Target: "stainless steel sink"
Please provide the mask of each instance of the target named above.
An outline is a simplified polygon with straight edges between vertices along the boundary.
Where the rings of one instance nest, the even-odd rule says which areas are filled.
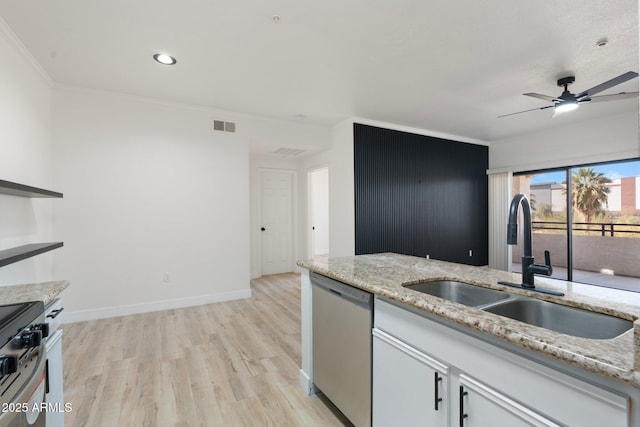
[[[594,339],[608,339],[616,337],[632,328],[634,323],[627,320],[595,312],[534,299],[514,299],[489,306],[484,308],[485,311],[511,318],[528,324],[537,326],[573,336]]]
[[[497,302],[509,298],[509,294],[505,292],[490,289],[477,286],[462,282],[445,280],[437,280],[409,285],[405,285],[406,288],[469,306],[479,306]]]

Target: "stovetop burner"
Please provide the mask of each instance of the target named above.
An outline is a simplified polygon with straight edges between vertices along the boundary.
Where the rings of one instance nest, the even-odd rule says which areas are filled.
[[[0,348],[13,338],[15,334],[25,327],[30,324],[42,314],[44,313],[44,303],[40,301],[27,302],[5,305],[0,306]]]

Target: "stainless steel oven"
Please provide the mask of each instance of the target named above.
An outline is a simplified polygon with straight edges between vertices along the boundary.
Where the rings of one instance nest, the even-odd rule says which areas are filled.
[[[46,354],[44,338],[48,335],[48,324],[44,323],[44,304],[40,301],[0,306],[0,369],[0,427],[46,426],[46,408],[45,397],[46,381],[45,376]]]

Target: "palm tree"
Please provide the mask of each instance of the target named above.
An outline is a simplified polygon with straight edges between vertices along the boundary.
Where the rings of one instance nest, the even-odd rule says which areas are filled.
[[[584,214],[588,224],[594,216],[600,213],[604,213],[603,207],[607,202],[610,189],[606,186],[612,181],[602,173],[597,172],[592,168],[585,168],[583,167],[572,173],[572,206]]]

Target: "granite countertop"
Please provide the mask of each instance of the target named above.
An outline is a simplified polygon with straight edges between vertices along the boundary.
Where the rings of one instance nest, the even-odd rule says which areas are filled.
[[[537,352],[597,374],[640,388],[640,311],[640,294],[536,276],[536,287],[557,290],[566,293],[561,297],[553,296],[497,284],[498,281],[521,283],[520,274],[447,262],[389,253],[316,260],[299,261],[297,265],[381,296],[427,312],[452,322],[483,332],[521,347]],[[527,324],[501,316],[408,289],[402,286],[425,280],[457,280],[485,287],[590,310],[620,317],[635,322],[632,329],[613,339],[590,339],[571,336]]]
[[[64,290],[69,286],[69,281],[52,281],[47,282],[28,284],[4,286],[0,287],[0,304],[8,304],[31,301],[43,301],[45,306],[54,299]]]

